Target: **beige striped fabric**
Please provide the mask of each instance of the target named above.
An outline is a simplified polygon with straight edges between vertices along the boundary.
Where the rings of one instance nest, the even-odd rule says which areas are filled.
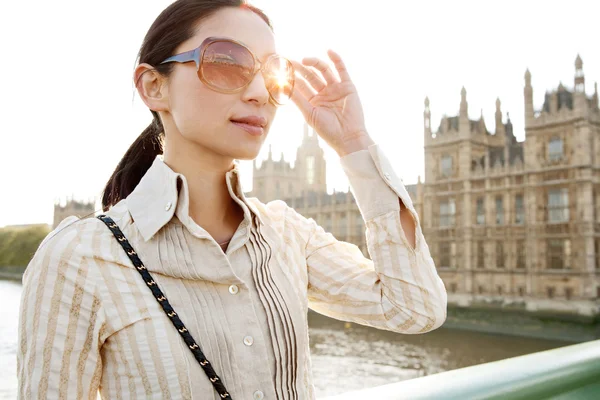
[[[411,200],[379,146],[373,145],[367,150],[355,152],[340,159],[367,227],[367,244],[371,259],[365,258],[356,246],[338,240],[279,200],[265,205],[254,198],[246,198],[241,190],[238,164],[227,175],[228,192],[244,211],[244,218],[225,253],[209,234],[190,218],[187,179],[169,168],[159,155],[134,192],[107,212],[120,227],[235,399],[314,399],[307,322],[308,308],[335,318],[407,334],[425,333],[438,327],[445,321],[447,294],[432,259]],[[219,399],[207,377],[107,227],[100,220],[68,218],[44,240],[26,270],[21,301],[17,361],[20,399],[96,399],[98,392],[103,399]],[[411,248],[401,227],[400,212],[410,212],[416,223],[416,248]],[[401,211],[399,198],[406,207]]]

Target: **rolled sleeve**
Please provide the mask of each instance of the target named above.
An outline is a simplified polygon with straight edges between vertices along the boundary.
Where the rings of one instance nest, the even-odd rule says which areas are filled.
[[[389,161],[379,145],[375,144],[366,149],[346,155],[340,159],[342,167],[348,178],[352,191],[362,215],[367,221],[392,211],[400,211],[399,197],[414,217],[416,213],[410,197],[400,178],[396,174]]]
[[[290,210],[296,230],[310,232],[306,246],[309,283],[309,302],[312,309],[331,317],[398,332],[413,334],[428,332],[441,326],[446,319],[447,296],[444,285],[438,274],[423,237],[416,211],[406,189],[392,168],[388,160],[376,144],[367,149],[349,154],[341,158],[341,164],[349,180],[351,188],[366,225],[366,242],[371,259],[367,259],[355,245],[336,240],[332,235],[326,232],[312,220],[305,220]],[[415,221],[417,244],[415,250],[410,246],[402,229],[400,213],[409,210]],[[401,210],[399,198],[406,207]]]

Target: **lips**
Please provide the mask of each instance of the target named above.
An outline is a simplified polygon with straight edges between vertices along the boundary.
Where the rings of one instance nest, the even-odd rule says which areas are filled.
[[[233,124],[244,130],[253,136],[261,136],[264,134],[267,121],[264,117],[254,116],[245,116],[247,117],[236,118],[232,118],[231,121]]]
[[[245,124],[249,125],[263,128],[267,125],[267,121],[266,118],[258,116],[245,116],[247,117],[236,118],[232,118],[231,121],[236,123]]]

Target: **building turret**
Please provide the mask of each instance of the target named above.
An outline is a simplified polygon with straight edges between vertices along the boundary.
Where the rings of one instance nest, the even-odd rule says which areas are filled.
[[[428,140],[432,138],[431,122],[430,103],[428,97],[426,97],[424,102],[425,106],[424,113],[424,142],[425,144],[429,141]]]
[[[583,62],[579,54],[577,57],[575,63],[575,72],[574,83],[575,91],[578,92],[585,92],[585,77],[583,71]]]
[[[466,98],[466,89],[462,86],[461,93],[461,99],[459,115],[459,132],[461,136],[465,137],[469,135],[470,131],[470,123],[468,115],[468,104]]]
[[[526,128],[534,123],[535,115],[534,117],[533,98],[533,90],[531,82],[531,74],[528,68],[525,73],[524,102],[525,100],[525,119],[524,117],[525,124],[525,128]]]
[[[495,134],[497,135],[505,133],[504,124],[503,126],[502,119],[501,102],[499,98],[497,98],[496,101],[495,122]]]
[[[585,90],[585,78],[583,70],[583,62],[579,54],[575,61],[574,91],[574,109],[582,113],[584,109],[587,109],[587,104]]]

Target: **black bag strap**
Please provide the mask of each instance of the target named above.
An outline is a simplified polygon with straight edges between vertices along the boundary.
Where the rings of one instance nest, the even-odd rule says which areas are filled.
[[[100,215],[96,217],[106,224],[126,253],[165,312],[204,371],[213,385],[215,389],[222,399],[232,399],[221,380],[217,375],[212,366],[203,353],[200,348],[182,322],[159,287],[130,244],[118,226],[109,216],[104,215]]]

